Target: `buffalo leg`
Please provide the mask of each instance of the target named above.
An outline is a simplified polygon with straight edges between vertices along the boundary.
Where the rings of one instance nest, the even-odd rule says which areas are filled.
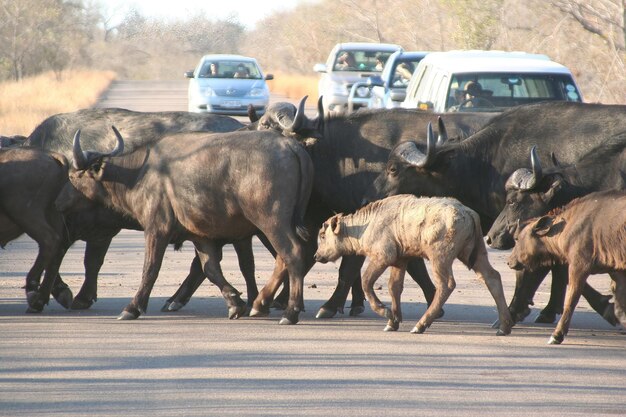
[[[548,343],[551,344],[561,344],[568,332],[574,310],[579,300],[582,293],[582,289],[587,278],[588,274],[582,270],[579,265],[571,265],[570,263],[568,286],[567,285],[565,304],[563,313]]]
[[[550,292],[550,297],[547,305],[539,314],[535,320],[536,323],[555,323],[557,315],[562,314],[567,282],[567,265],[554,265],[551,270],[552,274],[552,278]],[[529,296],[534,296],[534,292]]]
[[[383,317],[390,319],[392,319],[391,311],[383,304],[374,291],[374,285],[377,280],[383,273],[388,266],[384,265],[378,264],[371,260],[362,277],[362,286],[370,306],[374,312]]]
[[[349,316],[357,316],[364,312],[364,307],[365,295],[362,286],[360,276],[360,270],[358,276],[354,280],[351,289],[351,293],[352,295],[351,300],[350,311]]]
[[[254,256],[252,246],[252,238],[248,238],[233,242],[233,246],[238,258],[238,263],[246,284],[247,298],[247,306],[251,307],[253,302],[258,295],[258,289],[255,277],[255,269]]]
[[[349,292],[353,284],[360,276],[360,270],[365,260],[364,256],[343,256],[341,262],[339,272],[338,282],[334,292],[328,300],[321,307],[316,316],[318,318],[332,318],[338,312],[343,313],[343,308]]]
[[[204,242],[194,242],[200,262],[203,267],[204,273],[212,283],[218,286],[228,306],[228,315],[229,319],[233,319],[241,317],[246,313],[246,305],[240,297],[240,293],[225,279],[220,264],[222,257],[222,249],[223,245],[218,245],[214,242],[209,240]]]
[[[163,236],[145,231],[145,252],[141,283],[139,288],[132,300],[124,309],[118,317],[118,320],[130,320],[137,319],[140,315],[145,313],[147,309],[150,294],[157,279],[166,249],[170,240],[168,236]]]
[[[104,261],[107,252],[110,246],[113,236],[96,240],[87,240],[86,243],[84,259],[85,279],[81,287],[72,304],[71,308],[75,310],[88,309],[97,299],[97,288],[98,276]]]
[[[623,325],[626,324],[626,273],[622,272],[615,271],[610,273],[610,275],[613,281],[611,287],[615,298],[614,315],[619,322]]]
[[[404,263],[400,265],[392,266],[390,276],[388,282],[388,290],[391,296],[392,306],[390,312],[386,316],[390,317],[384,331],[397,331],[402,320],[401,303],[401,295],[403,291],[405,271],[406,271],[406,264]]]
[[[172,297],[169,298],[161,309],[164,312],[168,312],[177,311],[188,303],[191,297],[197,290],[206,278],[197,251],[192,261],[188,275]]]
[[[549,270],[548,268],[542,268],[532,272],[526,270],[520,271],[516,271],[516,285],[513,297],[509,305],[509,310],[514,322],[522,322],[530,313],[529,305],[533,304],[532,299],[538,288],[547,274]]]
[[[425,312],[410,333],[416,333],[421,334],[428,328],[437,317],[443,306],[456,286],[452,270],[452,262],[447,262],[443,257],[440,259],[431,259],[431,264],[435,278],[435,284],[436,290],[434,299]]]
[[[509,334],[514,323],[509,312],[504,294],[501,276],[492,266],[489,262],[486,249],[480,249],[475,263],[472,268],[475,272],[480,280],[486,285],[496,304],[498,312],[498,318],[500,325],[497,334],[501,336]]]

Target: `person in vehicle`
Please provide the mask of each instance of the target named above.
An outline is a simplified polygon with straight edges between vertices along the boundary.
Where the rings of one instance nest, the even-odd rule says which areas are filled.
[[[234,75],[234,78],[249,78],[249,72],[247,68],[242,64],[239,64],[237,68],[237,70]]]
[[[348,51],[344,51],[337,59],[337,63],[335,67],[336,69],[347,70],[356,70],[357,64],[355,59],[353,53]]]

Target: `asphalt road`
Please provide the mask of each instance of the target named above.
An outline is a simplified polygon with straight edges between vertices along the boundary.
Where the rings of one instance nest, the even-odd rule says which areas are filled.
[[[26,300],[21,285],[36,255],[36,245],[28,236],[17,239],[0,252],[0,416],[238,416],[249,415],[280,416],[312,415],[363,416],[561,416],[626,415],[626,342],[624,329],[609,326],[581,299],[564,345],[546,345],[553,326],[533,324],[537,309],[507,337],[497,337],[490,325],[496,318],[495,306],[486,289],[461,263],[454,264],[457,287],[445,307],[446,315],[420,336],[408,333],[424,310],[424,297],[413,282],[406,283],[402,306],[405,319],[397,333],[382,332],[386,321],[369,310],[355,319],[345,314],[329,320],[314,319],[317,310],[335,287],[338,265],[316,265],[305,280],[305,310],[297,326],[278,326],[281,313],[274,310],[269,318],[226,319],[226,306],[215,286],[205,282],[191,302],[178,313],[160,313],[160,307],[184,279],[194,253],[190,243],[180,251],[168,250],[146,314],[132,323],[114,320],[137,290],[143,261],[143,234],[126,230],[114,239],[99,278],[98,302],[88,311],[66,311],[53,300],[41,314],[26,314]],[[142,110],[185,110],[185,82],[116,82],[97,105]],[[76,294],[82,282],[84,243],[78,242],[69,251],[60,271]],[[490,260],[501,273],[508,300],[513,292],[514,276],[505,263],[508,252],[490,251]],[[225,275],[238,289],[245,289],[232,248],[226,247],[223,265]],[[255,241],[257,280],[263,285],[274,266],[270,255]],[[608,292],[608,276],[593,276],[589,282],[604,293]],[[549,279],[535,297],[537,308],[546,305]],[[390,300],[382,277],[378,292],[384,301]]]

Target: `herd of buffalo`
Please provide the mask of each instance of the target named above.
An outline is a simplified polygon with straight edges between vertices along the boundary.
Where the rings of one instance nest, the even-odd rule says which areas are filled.
[[[342,259],[336,289],[316,315],[327,319],[342,311],[352,290],[351,316],[362,313],[366,298],[373,310],[389,320],[384,330],[397,330],[402,319],[400,301],[405,271],[418,283],[429,306],[411,332],[422,333],[443,313],[443,305],[455,287],[451,263],[458,258],[484,282],[498,307],[497,335],[509,334],[513,325],[528,316],[535,292],[548,272],[552,272],[551,297],[536,321],[552,323],[561,315],[549,343],[560,344],[567,333],[573,311],[581,295],[610,324],[626,323],[626,165],[626,106],[560,102],[547,102],[516,107],[501,113],[436,113],[406,109],[363,110],[347,115],[325,115],[318,102],[318,115],[312,119],[304,113],[305,97],[297,107],[288,103],[272,104],[261,117],[250,109],[248,124],[227,116],[181,112],[137,112],[121,109],[88,109],[50,116],[27,137],[0,137],[0,246],[25,233],[37,242],[40,251],[25,281],[28,312],[41,312],[52,296],[67,309],[87,309],[97,300],[97,277],[112,239],[122,229],[144,230],[145,256],[140,287],[118,319],[135,319],[145,312],[168,245],[179,248],[185,240],[193,243],[196,255],[182,285],[162,308],[171,312],[184,306],[206,277],[219,288],[227,305],[229,318],[267,315],[272,306],[284,309],[280,324],[296,324],[304,307],[303,281],[314,263]],[[85,280],[75,297],[58,272],[64,255],[76,240],[85,240]],[[500,275],[489,263],[485,242],[495,249],[513,249],[507,265],[516,270],[515,294],[507,307]],[[247,287],[246,300],[225,278],[219,265],[225,244],[234,246]],[[274,272],[259,292],[255,281],[252,239],[256,235],[275,258]],[[392,306],[388,309],[372,291],[375,281],[388,267]],[[601,294],[586,283],[588,275],[601,273],[610,275],[612,294]],[[432,281],[423,260],[430,260]],[[361,279],[361,266],[370,259]]]

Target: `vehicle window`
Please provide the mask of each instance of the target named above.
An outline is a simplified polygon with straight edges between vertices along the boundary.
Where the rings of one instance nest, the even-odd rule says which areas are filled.
[[[382,72],[383,67],[392,52],[371,51],[353,50],[347,51],[339,51],[333,66],[334,71],[355,71]]]
[[[465,97],[463,92],[470,81],[479,85],[480,97],[487,99],[490,106],[498,108],[549,100],[581,101],[580,95],[571,77],[565,74],[534,74],[512,73],[477,73],[472,74],[465,74],[453,75],[450,85],[446,106],[446,110],[461,103]]]
[[[393,88],[406,88],[408,85],[412,75],[414,72],[417,65],[421,59],[417,59],[415,60],[406,60],[397,62],[392,70],[394,75],[391,83]]]
[[[427,100],[429,89],[430,91],[430,83],[432,76],[433,68],[429,66],[424,71],[421,75],[420,79],[417,83],[415,94],[415,98],[418,104]]]
[[[247,61],[227,60],[223,60],[219,61],[208,61],[204,62],[198,75],[201,78],[238,78],[261,79],[261,72],[257,65],[253,62]],[[214,73],[211,68],[212,64],[214,68],[218,71]]]

